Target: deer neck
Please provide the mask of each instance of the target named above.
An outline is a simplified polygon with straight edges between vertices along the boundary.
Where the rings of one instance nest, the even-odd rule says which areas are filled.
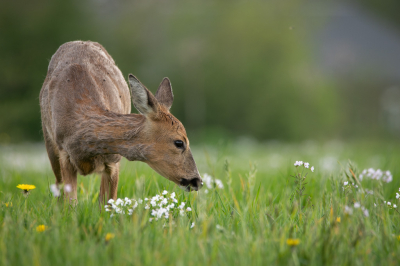
[[[91,156],[111,154],[119,154],[131,161],[145,161],[146,159],[145,154],[150,145],[143,143],[142,139],[143,131],[146,118],[142,115],[136,114],[129,114],[123,115],[110,112],[106,112],[104,115],[91,117],[88,121],[88,125],[84,127],[86,132],[83,134],[84,138],[83,143],[79,141],[80,144],[86,151]]]

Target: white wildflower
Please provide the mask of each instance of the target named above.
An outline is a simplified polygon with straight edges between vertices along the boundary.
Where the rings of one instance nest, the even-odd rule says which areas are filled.
[[[56,184],[52,184],[50,187],[50,189],[54,197],[59,197],[61,193]]]
[[[206,173],[203,176],[202,180],[203,180],[202,184],[204,183],[206,187],[206,188],[210,189],[214,188],[214,184],[216,188],[223,189],[224,187],[223,182],[219,179],[215,179]]]
[[[175,198],[175,192],[173,192],[172,194],[171,192],[170,198],[173,199]]]
[[[391,206],[391,202],[387,202],[387,205]]]
[[[396,199],[400,198],[400,194],[398,193],[396,193]]]
[[[164,190],[162,193],[162,195],[164,195],[168,194],[168,191]]]
[[[221,180],[219,179],[215,179],[215,183],[216,185],[219,189],[223,189],[224,187],[224,186]]]
[[[397,208],[397,205],[395,204],[392,206],[395,208]]]
[[[149,218],[149,222],[152,222],[153,218]]]
[[[179,213],[181,216],[184,216],[185,214],[184,210],[181,209]]]
[[[70,184],[66,184],[64,187],[65,192],[69,193],[72,192],[72,186]]]
[[[353,211],[354,210],[346,205],[344,211],[346,214],[352,215]]]
[[[161,202],[162,205],[166,205],[168,203],[167,199],[163,199]]]
[[[114,203],[114,200],[113,199],[109,199],[108,202],[110,204]]]
[[[348,182],[346,180],[344,183],[344,186],[347,186],[348,184]]]
[[[143,203],[143,200],[142,199],[138,199],[138,203],[141,204]]]
[[[307,162],[305,162],[304,165],[305,168],[309,168],[309,163]]]
[[[125,200],[125,206],[130,205],[132,204],[132,200],[130,200],[130,199],[126,197]]]
[[[147,204],[145,207],[145,209],[150,209],[150,206]]]
[[[189,212],[193,210],[189,207],[187,207],[186,211]]]
[[[190,227],[191,228],[193,228],[195,225],[195,223],[193,222]]]
[[[161,198],[161,196],[159,195],[157,195],[153,197],[152,198],[151,200],[155,201],[159,201]]]
[[[115,203],[117,206],[120,205],[124,204],[123,203],[123,201],[119,198],[118,198]]]
[[[294,166],[299,166],[303,165],[303,161],[296,161],[294,164]]]
[[[213,188],[213,178],[209,175],[206,173],[203,176],[202,181],[203,179],[203,181],[209,189]]]
[[[360,208],[360,206],[361,206],[359,202],[355,202],[354,204],[354,208]]]
[[[221,226],[217,224],[216,227],[217,230],[221,230],[221,231],[225,229]]]
[[[314,166],[312,166],[311,169],[312,172],[314,172]]]

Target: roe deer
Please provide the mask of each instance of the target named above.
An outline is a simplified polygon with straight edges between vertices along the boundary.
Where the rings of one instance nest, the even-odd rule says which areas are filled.
[[[101,205],[110,199],[116,199],[119,174],[119,164],[122,155],[130,161],[143,161],[161,175],[190,191],[201,189],[202,181],[191,152],[186,132],[182,124],[169,111],[173,101],[172,87],[168,78],[164,78],[154,96],[132,73],[128,77],[131,90],[131,98],[127,84],[113,59],[100,44],[93,42],[74,41],[63,44],[52,57],[48,69],[47,75],[40,93],[40,101],[43,133],[46,147],[57,184],[69,184],[73,190],[69,192],[64,191],[66,199],[77,200],[77,174],[86,175],[96,172],[102,174],[99,199]],[[134,105],[141,114],[131,114],[130,97]]]

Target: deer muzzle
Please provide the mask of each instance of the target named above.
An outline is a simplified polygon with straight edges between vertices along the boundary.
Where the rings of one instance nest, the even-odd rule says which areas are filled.
[[[186,179],[182,178],[180,182],[180,184],[181,188],[182,188],[188,192],[193,191],[197,191],[201,189],[203,185],[203,182],[201,178],[199,177],[195,177],[191,179]]]

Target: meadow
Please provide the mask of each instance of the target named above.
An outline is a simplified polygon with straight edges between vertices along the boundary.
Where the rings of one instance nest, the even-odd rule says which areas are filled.
[[[348,143],[339,141],[290,143],[272,142],[258,143],[249,139],[242,139],[235,142],[219,142],[212,145],[199,145],[192,148],[200,173],[209,176],[208,181],[200,192],[187,193],[156,173],[143,163],[122,161],[118,198],[142,201],[130,214],[114,213],[99,209],[97,200],[100,184],[100,176],[78,177],[78,204],[74,207],[53,196],[50,187],[55,181],[43,144],[10,146],[0,146],[0,265],[239,265],[398,265],[400,261],[400,224],[399,201],[396,197],[400,186],[400,144],[391,142],[366,142],[360,141]],[[178,203],[185,202],[185,207],[156,220],[151,208],[145,208],[155,195],[169,197],[173,192]],[[26,195],[16,187],[20,184],[30,184],[36,187]],[[309,168],[294,165],[297,160],[310,163]],[[390,175],[384,171],[390,171],[393,181],[385,180]],[[362,170],[372,168],[370,176]],[[310,169],[311,165],[315,167],[314,173]]]

